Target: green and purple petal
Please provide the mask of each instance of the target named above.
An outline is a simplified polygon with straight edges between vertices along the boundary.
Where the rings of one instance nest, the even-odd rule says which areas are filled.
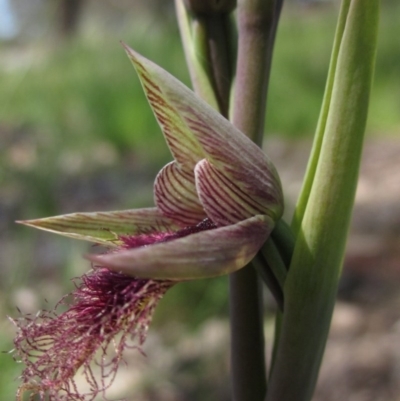
[[[106,212],[75,213],[33,220],[19,221],[19,223],[36,228],[55,233],[76,239],[84,240],[109,246],[118,246],[119,242],[118,237],[125,235],[137,235],[155,232],[169,232],[180,228],[174,221],[164,215],[156,208],[144,208],[118,211]]]
[[[97,264],[130,276],[166,280],[186,280],[213,277],[231,273],[245,266],[254,257],[273,229],[274,223],[269,217],[258,215],[232,225],[202,231],[179,238],[133,249],[121,250],[103,255],[87,255],[88,259]]]
[[[181,165],[194,168],[195,164],[204,157],[204,155],[196,139],[192,134],[180,115],[180,114],[165,96],[159,81],[155,76],[153,71],[148,68],[149,61],[132,50],[128,46],[124,45],[127,52],[138,74],[147,98],[165,137],[166,141],[175,160]],[[163,73],[169,75],[162,69],[158,67]]]
[[[156,178],[154,185],[154,194],[155,202],[160,211],[166,216],[170,218],[183,227],[194,225],[201,221],[207,217],[196,191],[194,171],[184,166],[179,166],[177,162],[173,161],[165,166],[159,173]]]
[[[203,207],[210,219],[220,226],[229,225],[246,219],[252,216],[265,213],[264,205],[259,203],[234,182],[230,181],[223,173],[206,160],[202,160],[196,165],[195,172],[197,192]]]
[[[193,161],[197,162],[205,158],[225,177],[227,181],[235,184],[242,194],[245,194],[262,208],[256,212],[270,216],[276,221],[281,217],[283,210],[283,195],[279,177],[273,165],[267,156],[253,142],[237,129],[226,119],[179,81],[164,70],[126,46],[125,47],[129,56],[138,73],[150,104],[158,120],[177,163],[193,167]],[[236,198],[237,206],[247,209],[246,200],[242,196]],[[246,218],[255,214],[250,212]],[[192,153],[189,158],[187,152]]]

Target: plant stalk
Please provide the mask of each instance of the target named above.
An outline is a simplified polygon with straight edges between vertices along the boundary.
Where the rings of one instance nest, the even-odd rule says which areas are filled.
[[[239,0],[237,13],[238,17],[238,54],[235,86],[233,96],[232,122],[261,147],[265,120],[266,100],[273,46],[277,24],[282,2],[273,0]],[[264,347],[262,289],[255,269],[249,265],[230,276],[230,313],[231,335],[231,376],[233,401],[261,401],[265,398],[267,387]]]

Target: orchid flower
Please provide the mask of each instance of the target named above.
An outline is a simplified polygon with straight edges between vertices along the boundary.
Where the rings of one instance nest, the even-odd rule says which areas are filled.
[[[18,330],[15,340],[16,356],[25,363],[19,395],[20,399],[25,391],[40,395],[40,399],[63,400],[91,400],[111,384],[126,346],[142,346],[156,303],[173,284],[187,280],[218,276],[236,271],[251,261],[268,237],[283,212],[283,197],[279,178],[270,160],[255,144],[223,117],[180,82],[158,66],[126,47],[127,52],[138,74],[150,105],[161,128],[174,159],[159,172],[154,183],[154,195],[156,207],[144,209],[93,213],[77,213],[21,222],[27,225],[74,238],[86,240],[106,246],[109,250],[105,254],[86,256],[93,264],[93,269],[76,282],[76,290],[72,293],[73,303],[67,311],[58,315],[54,312],[41,312],[35,317],[12,319]],[[80,368],[83,372],[90,389],[82,393],[73,379]],[[90,367],[94,359],[101,367],[101,382],[97,381]],[[111,349],[115,350],[110,362],[104,362]]]

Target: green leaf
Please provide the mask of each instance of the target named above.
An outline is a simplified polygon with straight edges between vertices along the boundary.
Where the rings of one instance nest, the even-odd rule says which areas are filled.
[[[267,401],[309,401],[313,394],[329,330],[342,264],[357,182],[371,86],[374,68],[379,16],[379,0],[352,0],[349,8],[338,55],[334,81],[327,119],[316,172],[303,218],[299,230],[291,264],[285,283],[284,292],[285,305],[281,330],[268,390]]]
[[[341,6],[333,47],[328,74],[323,101],[321,108],[318,122],[314,138],[313,145],[302,187],[296,206],[293,218],[292,228],[296,235],[300,227],[311,191],[319,159],[327,121],[331,100],[339,52],[346,23],[349,8],[351,0],[343,0]]]

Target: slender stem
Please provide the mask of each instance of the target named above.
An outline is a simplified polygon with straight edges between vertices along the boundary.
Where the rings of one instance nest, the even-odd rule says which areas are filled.
[[[295,237],[289,225],[282,219],[280,219],[271,235],[271,243],[276,246],[276,251],[278,252],[286,270],[285,282],[293,255],[295,244]],[[274,337],[269,377],[271,377],[273,372],[280,340],[281,330],[282,330],[283,312],[282,308],[276,311]],[[263,248],[262,251],[266,251]],[[284,290],[284,285],[282,287]]]
[[[288,224],[281,218],[276,224],[276,226],[271,234],[274,241],[285,265],[287,271],[290,265],[293,254],[296,239],[292,230]]]
[[[271,361],[270,368],[269,377],[270,379],[273,373],[278,351],[281,333],[282,327],[283,313],[281,310],[277,310],[276,313],[275,317],[274,338],[273,346],[272,351]]]
[[[270,267],[268,261],[264,256],[262,252],[259,252],[254,258],[251,263],[259,275],[262,280],[267,286],[271,293],[275,299],[278,306],[283,311],[283,288],[280,283],[275,272]],[[278,252],[275,247],[274,249],[274,257]]]
[[[263,138],[268,87],[273,48],[277,25],[283,0],[238,0],[238,28],[239,34],[238,53],[233,108],[233,123],[261,147]]]
[[[260,253],[263,255],[266,261],[268,268],[277,282],[280,290],[283,291],[284,285],[286,279],[287,273],[287,268],[283,260],[275,242],[273,238],[269,238],[263,246]]]
[[[211,63],[210,68],[212,75],[212,80],[214,89],[221,114],[228,118],[230,90],[233,74],[233,61],[232,56],[233,45],[231,42],[232,34],[231,30],[230,17],[228,14],[222,14],[205,18],[205,22],[208,32],[208,39],[209,59]]]
[[[234,93],[232,122],[243,132],[261,146],[265,119],[266,99],[273,43],[280,9],[281,1],[250,0],[238,0],[238,32],[239,38],[235,88]],[[231,376],[233,397],[233,401],[260,401],[265,398],[267,387],[264,348],[263,317],[263,309],[260,283],[254,268],[248,266],[230,276],[231,356]]]
[[[259,401],[264,399],[266,392],[266,373],[264,348],[262,293],[261,283],[258,278],[256,271],[251,264],[230,276],[230,317],[231,339],[231,376],[233,396],[233,401],[241,401],[250,400]]]

